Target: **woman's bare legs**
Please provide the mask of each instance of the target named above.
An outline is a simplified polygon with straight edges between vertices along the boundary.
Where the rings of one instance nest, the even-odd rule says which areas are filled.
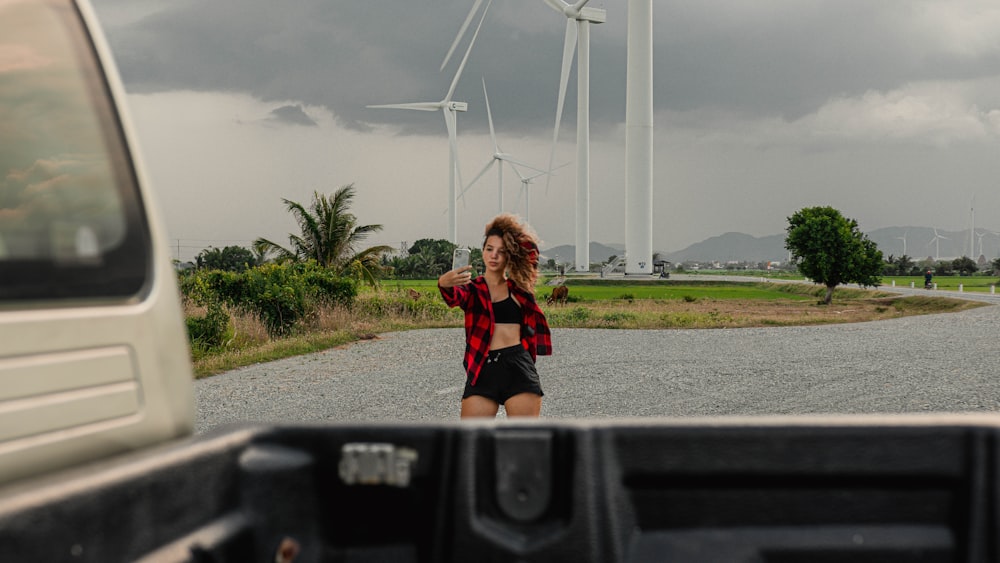
[[[504,404],[507,416],[510,417],[518,417],[522,416],[531,417],[539,417],[542,404],[542,397],[536,394],[524,392],[509,398]]]
[[[485,397],[477,395],[471,395],[461,400],[461,418],[486,417],[496,417],[499,407],[498,403]]]

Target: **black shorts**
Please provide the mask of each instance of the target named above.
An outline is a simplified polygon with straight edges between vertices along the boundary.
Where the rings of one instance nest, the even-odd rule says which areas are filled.
[[[530,393],[543,396],[539,377],[531,357],[527,350],[521,345],[491,351],[474,386],[471,382],[473,377],[468,376],[462,399],[474,395],[483,396],[503,405],[510,398],[521,393]]]

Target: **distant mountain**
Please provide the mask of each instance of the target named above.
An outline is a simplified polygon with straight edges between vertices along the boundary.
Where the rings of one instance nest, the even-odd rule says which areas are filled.
[[[1000,256],[1000,233],[987,229],[977,228],[973,241],[970,240],[970,231],[951,231],[937,230],[938,238],[935,242],[935,229],[927,227],[887,227],[865,233],[879,248],[885,257],[903,255],[905,237],[906,254],[916,261],[931,259],[951,260],[963,256],[969,256],[977,260],[982,253],[988,261]],[[761,237],[735,232],[730,232],[714,236],[675,252],[658,252],[660,256],[673,263],[689,261],[710,262],[746,261],[751,262],[771,261],[784,262],[788,260],[788,252],[784,247],[785,233]],[[624,245],[590,242],[590,258],[592,263],[605,262],[612,255],[621,256],[624,252]],[[575,258],[575,245],[561,245],[542,252],[544,257],[553,258],[558,254],[560,262],[572,262]],[[970,243],[975,247],[970,255]]]
[[[591,263],[604,263],[612,256],[621,256],[624,251],[624,245],[606,245],[601,243],[590,241],[589,255]],[[575,245],[560,245],[540,252],[544,259],[555,259],[558,255],[558,261],[564,263],[570,263],[575,262]]]
[[[744,233],[730,232],[722,235],[715,236],[694,244],[682,250],[665,254],[665,258],[671,262],[676,263],[688,261],[701,261],[705,262],[714,261],[724,262],[733,261],[775,261],[782,262],[787,261],[788,253],[784,246],[784,234],[761,237],[755,237]]]

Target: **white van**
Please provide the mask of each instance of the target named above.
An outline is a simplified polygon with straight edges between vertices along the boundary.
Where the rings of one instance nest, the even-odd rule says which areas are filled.
[[[0,483],[192,433],[194,405],[190,360],[175,278],[161,219],[157,216],[126,111],[124,91],[90,6],[83,0],[0,0]]]

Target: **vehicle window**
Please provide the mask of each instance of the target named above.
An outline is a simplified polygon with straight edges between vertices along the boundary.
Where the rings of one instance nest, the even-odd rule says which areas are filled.
[[[145,285],[149,260],[149,240],[121,130],[95,52],[72,4],[66,1],[32,2],[17,0],[0,0],[0,306],[7,308],[38,301],[106,297],[124,298],[136,295]]]

